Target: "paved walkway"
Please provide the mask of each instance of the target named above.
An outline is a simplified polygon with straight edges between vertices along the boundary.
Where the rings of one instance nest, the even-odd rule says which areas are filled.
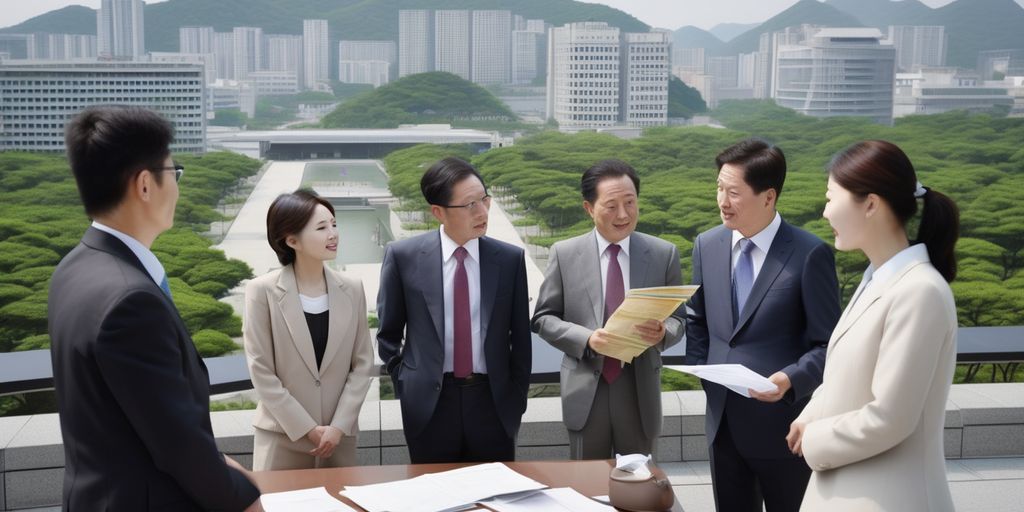
[[[993,458],[989,459],[973,459],[947,460],[947,473],[956,511],[961,512],[1006,512],[1024,510],[1024,458]],[[686,512],[715,512],[711,483],[709,462],[692,462],[670,463],[661,465],[672,483],[677,497]]]

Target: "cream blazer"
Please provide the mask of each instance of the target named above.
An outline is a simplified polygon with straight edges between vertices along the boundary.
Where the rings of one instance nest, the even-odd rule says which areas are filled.
[[[251,280],[246,286],[243,330],[244,344],[250,376],[259,401],[253,423],[257,428],[286,434],[293,442],[301,438],[316,426],[334,426],[348,436],[355,436],[358,428],[358,414],[369,388],[373,357],[367,321],[366,303],[362,283],[325,267],[329,306],[328,341],[321,365],[318,371],[310,332],[301,306],[293,266],[287,266]]]
[[[797,420],[807,423],[802,444],[805,461],[814,470],[800,510],[809,511],[927,511],[936,512],[953,510],[945,469],[943,433],[946,403],[955,367],[957,323],[956,309],[950,288],[923,252],[884,283],[866,288],[858,300],[846,308],[829,342],[822,384]]]

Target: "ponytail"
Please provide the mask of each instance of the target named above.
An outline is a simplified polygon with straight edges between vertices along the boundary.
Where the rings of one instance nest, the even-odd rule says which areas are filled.
[[[948,282],[953,281],[957,273],[957,266],[954,248],[959,236],[959,210],[954,201],[946,195],[931,189],[926,189],[923,198],[923,208],[916,243],[925,243],[932,264],[944,278]]]

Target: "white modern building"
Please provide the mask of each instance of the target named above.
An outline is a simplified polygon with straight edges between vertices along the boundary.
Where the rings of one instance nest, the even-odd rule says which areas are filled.
[[[620,123],[620,55],[621,45],[620,30],[603,22],[580,22],[552,28],[549,32],[546,117],[557,121],[561,130],[573,131],[614,126]]]
[[[203,70],[201,66],[189,64],[126,62],[83,62],[23,61],[18,63],[7,62],[0,66],[0,145],[0,151],[10,150],[60,153],[64,151],[64,126],[69,119],[86,107],[99,104],[120,104],[135,105],[153,109],[168,119],[175,126],[175,140],[171,147],[174,152],[202,153],[205,149],[206,123],[205,119]]]
[[[547,43],[547,35],[545,30],[526,30],[513,30],[511,44],[512,48],[511,77],[511,84],[522,85],[530,84],[539,77],[543,77],[546,71]],[[526,26],[530,27],[529,21],[541,21],[540,28],[544,29],[543,20],[528,20]]]
[[[233,79],[235,75],[234,62],[234,36],[233,32],[221,33],[217,31],[214,35],[214,54],[216,61],[215,69],[217,79]]]
[[[398,45],[399,77],[432,71],[434,50],[433,41],[433,27],[431,11],[427,10],[399,10],[399,41]]]
[[[202,67],[205,83],[210,83],[216,79],[216,60],[213,54],[182,53],[166,52],[150,52],[148,58],[149,62],[160,63],[169,63],[197,65]]]
[[[263,65],[263,36],[262,29],[258,27],[234,27],[232,31],[234,76],[235,80],[247,80],[249,73],[261,70]]]
[[[361,60],[359,61],[339,61],[339,81],[343,83],[362,84],[367,84],[377,87],[389,83],[390,64],[386,61],[370,60]]]
[[[510,11],[504,10],[473,10],[472,14],[471,61],[471,78],[474,83],[484,85],[509,83],[511,78],[511,42],[512,16]]]
[[[328,21],[323,19],[308,19],[303,21],[303,86],[308,89],[316,89],[318,84],[328,80],[329,66]]]
[[[666,31],[653,31],[645,33],[627,33],[623,35],[622,60],[620,64],[622,72],[622,88],[620,97],[622,120],[627,126],[636,127],[663,126],[667,124],[668,93],[670,62],[671,33]]]
[[[705,48],[673,48],[672,53],[672,68],[680,73],[704,73],[705,69]]]
[[[298,76],[295,71],[281,70],[256,71],[249,74],[249,80],[252,84],[256,96],[279,95],[290,95],[297,94],[300,89],[298,83]]]
[[[470,80],[471,76],[470,53],[471,19],[469,10],[436,10],[434,14],[434,70],[452,73],[466,80]]]
[[[924,67],[945,67],[947,50],[947,39],[944,26],[914,26],[901,25],[888,27],[888,36],[886,43],[896,47],[896,63],[897,71],[904,72],[911,72]]]
[[[303,37],[295,35],[269,34],[265,36],[266,56],[264,70],[276,72],[288,72],[298,77],[303,77]]]
[[[858,116],[867,117],[878,123],[892,123],[895,70],[895,47],[881,44],[882,34],[875,28],[828,28],[819,30],[812,39],[800,44],[779,47],[777,59],[775,100],[777,104],[811,116],[823,117],[838,116]]]
[[[207,85],[205,98],[208,119],[212,119],[218,110],[238,110],[250,117],[255,117],[256,92],[252,81],[218,80]]]
[[[339,60],[354,61],[362,61],[366,60],[383,61],[394,63],[396,60],[396,47],[395,42],[383,40],[344,40],[339,42]]]
[[[920,68],[916,73],[897,73],[894,97],[894,117],[935,114],[956,110],[964,110],[972,112],[990,112],[998,108],[1004,108],[1009,112],[1015,103],[1005,84],[997,82],[982,83],[976,71],[967,71],[956,68]]]
[[[184,26],[179,28],[179,53],[200,54],[214,53],[214,42],[215,32],[212,26]]]
[[[34,33],[26,35],[26,54],[22,58],[37,60],[70,60],[95,59],[97,55],[97,37],[93,35],[73,34]]]
[[[140,0],[102,0],[97,15],[97,33],[98,55],[105,58],[120,59],[135,59],[145,55],[144,34],[144,2]]]
[[[977,64],[977,69],[983,80],[1001,79],[1005,77],[1018,76],[1024,76],[1024,49],[1003,49],[1001,50],[991,50],[979,52]]]

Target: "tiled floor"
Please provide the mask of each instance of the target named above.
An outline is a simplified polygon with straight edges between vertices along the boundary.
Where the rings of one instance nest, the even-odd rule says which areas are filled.
[[[960,512],[1008,512],[1024,510],[1024,458],[996,458],[988,459],[947,460],[947,473],[956,510]],[[711,487],[709,462],[698,462],[666,463],[661,465],[670,478],[679,501],[686,512],[713,512],[715,508]]]

